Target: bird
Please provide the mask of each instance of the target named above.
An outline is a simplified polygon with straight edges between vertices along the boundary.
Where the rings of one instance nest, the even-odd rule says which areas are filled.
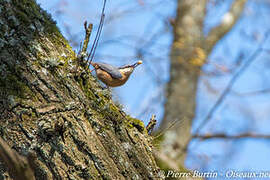
[[[91,72],[94,70],[96,71],[97,78],[103,82],[107,87],[109,90],[109,87],[115,87],[120,86],[126,83],[130,76],[138,65],[142,64],[142,60],[140,60],[135,63],[131,65],[127,65],[119,67],[116,67],[112,65],[106,63],[102,63],[92,62],[94,58],[95,53],[99,40],[104,22],[105,14],[105,10],[106,0],[104,0],[100,21],[98,28],[97,33],[90,51],[86,60],[86,67],[89,67],[91,64],[94,68]]]
[[[121,86],[126,83],[130,76],[138,65],[142,64],[142,60],[140,60],[135,63],[131,65],[125,65],[120,67],[116,67],[112,65],[105,63],[103,63],[91,62],[91,65],[95,68],[91,71],[95,70],[96,72],[97,78],[103,82],[106,86],[111,87],[116,87]]]

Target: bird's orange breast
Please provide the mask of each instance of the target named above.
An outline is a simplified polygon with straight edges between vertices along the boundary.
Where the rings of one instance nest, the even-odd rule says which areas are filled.
[[[103,70],[99,68],[100,69],[96,69],[96,73],[99,80],[100,80],[108,86],[115,87],[123,85],[128,79],[130,74],[128,75],[120,71],[121,75],[122,73],[122,78],[118,79],[112,77],[110,74]]]

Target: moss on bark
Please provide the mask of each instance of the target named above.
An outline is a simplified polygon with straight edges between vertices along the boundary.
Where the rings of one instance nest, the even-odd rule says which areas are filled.
[[[28,156],[30,151],[34,152],[36,157],[33,161],[36,179],[158,179],[158,173],[159,169],[153,159],[150,140],[144,129],[143,123],[128,116],[112,102],[110,92],[102,88],[94,77],[78,63],[76,55],[59,31],[51,17],[32,0],[2,0],[0,4],[0,87],[0,134],[9,145],[21,155]],[[0,179],[9,179],[4,163],[0,162]],[[75,68],[79,73],[74,73]]]

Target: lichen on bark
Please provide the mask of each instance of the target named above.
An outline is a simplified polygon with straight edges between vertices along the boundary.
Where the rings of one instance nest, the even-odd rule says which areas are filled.
[[[139,121],[128,116],[114,104],[108,91],[103,89],[94,77],[83,67],[78,67],[77,56],[59,31],[51,17],[32,0],[1,0],[0,5],[0,108],[0,134],[7,144],[23,156],[28,156],[30,151],[35,154],[33,161],[35,177],[39,179],[159,179],[158,174],[159,169],[156,165],[152,154],[151,141],[144,129],[143,124]],[[0,159],[0,179],[10,179],[5,166]],[[74,68],[80,71],[79,75],[74,72]]]

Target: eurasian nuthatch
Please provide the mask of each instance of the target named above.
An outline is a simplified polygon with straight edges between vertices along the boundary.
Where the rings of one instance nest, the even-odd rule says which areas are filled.
[[[106,63],[96,63],[92,62],[92,61],[94,57],[96,48],[98,44],[99,39],[103,25],[104,21],[105,14],[104,13],[106,2],[106,0],[104,0],[104,2],[100,21],[97,33],[90,52],[88,55],[87,60],[87,65],[91,65],[95,68],[98,79],[100,80],[108,86],[115,87],[125,84],[129,77],[137,66],[143,63],[142,62],[141,60],[131,65],[126,65],[118,68]],[[85,52],[86,50],[88,41],[84,41],[87,42],[86,45]],[[85,35],[89,35],[89,32],[88,34]]]
[[[142,62],[140,59],[139,61],[131,65],[127,65],[119,67],[115,67],[109,64],[103,63],[95,63],[91,62],[91,65],[95,68],[98,79],[108,86],[113,87],[121,86],[121,85],[125,84],[129,77],[137,66],[143,63]]]

